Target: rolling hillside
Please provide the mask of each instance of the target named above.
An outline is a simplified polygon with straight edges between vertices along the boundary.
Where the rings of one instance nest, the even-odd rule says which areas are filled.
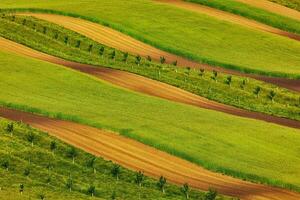
[[[196,200],[300,200],[300,14],[297,10],[297,3],[292,0],[138,0],[131,1],[113,0],[31,0],[1,0],[0,8],[0,200],[42,199],[56,199],[169,200],[191,199]]]
[[[286,128],[258,121],[244,119],[213,111],[173,103],[155,98],[147,97],[117,88],[98,80],[62,67],[27,58],[17,56],[13,54],[1,53],[1,79],[6,81],[1,84],[3,91],[0,96],[3,105],[46,115],[75,121],[118,132],[124,135],[138,140],[211,169],[247,179],[256,180],[289,188],[289,184],[296,188],[298,184],[297,171],[297,157],[298,153],[297,144],[298,130]],[[288,169],[281,167],[282,163],[288,163]],[[290,156],[294,155],[293,159],[286,159],[286,153]],[[267,157],[269,162],[259,162]],[[284,135],[286,143],[281,142]],[[243,126],[243,132],[238,131]],[[185,148],[188,143],[190,148]],[[13,61],[15,65],[9,65]],[[257,149],[257,145],[262,147]],[[232,154],[237,155],[232,158]],[[237,149],[240,153],[236,154]],[[199,137],[203,139],[194,139]]]

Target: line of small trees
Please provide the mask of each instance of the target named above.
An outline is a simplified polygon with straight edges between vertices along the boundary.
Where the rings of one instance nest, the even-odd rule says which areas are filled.
[[[267,98],[273,102],[276,95],[276,92],[274,90],[270,90],[268,94],[267,93]],[[262,88],[260,86],[256,86],[253,91],[253,94],[258,98],[262,91]],[[230,75],[228,75],[225,80],[224,82],[228,85],[231,86],[232,82],[232,76]],[[211,79],[217,82],[218,74],[218,72],[214,70],[213,69]],[[245,88],[247,81],[247,79],[243,79],[240,84],[240,88],[243,89]],[[202,67],[199,71],[199,75],[200,77],[204,76],[205,71]],[[185,73],[189,75],[190,68],[188,67],[187,66],[187,71],[189,72]]]
[[[79,154],[78,150],[73,147],[69,147],[66,151],[66,156],[71,159],[73,165],[75,163],[76,159]],[[145,175],[141,170],[135,173],[134,182],[141,188],[145,180]],[[111,171],[111,175],[116,178],[116,181],[119,181],[121,172],[121,166],[117,164],[113,164]],[[38,137],[32,131],[28,131],[30,132],[26,135],[26,139],[29,143],[33,149],[35,143],[38,141]],[[157,186],[160,191],[165,195],[165,188],[167,183],[167,179],[162,175],[157,182]],[[96,166],[95,166],[97,158],[93,156],[86,161],[86,167],[91,168],[94,174],[97,173]],[[52,140],[49,144],[49,150],[54,157],[58,146],[56,141]],[[12,136],[15,128],[14,123],[10,122],[5,126],[5,131]],[[190,191],[189,185],[187,183],[182,186],[181,191],[185,195],[186,199],[189,199],[189,195]],[[70,175],[65,184],[66,188],[72,193],[74,183]],[[9,159],[1,160],[1,167],[7,171],[11,168]],[[94,196],[96,192],[96,188],[94,185],[90,185],[86,190],[88,195]],[[31,173],[30,167],[26,167],[23,172],[23,175],[28,178]],[[48,173],[55,167],[49,162],[46,166]],[[22,195],[25,187],[24,184],[20,184],[19,190]],[[50,176],[46,179],[47,184],[50,184],[51,180]],[[41,199],[45,199],[45,195],[40,193],[39,198]],[[112,195],[112,199],[116,199],[116,192],[114,191]],[[31,161],[29,157],[29,164]]]
[[[58,32],[60,31],[56,31],[54,35],[54,39],[58,39],[60,34],[62,34],[63,41],[66,45],[70,45],[70,40],[69,36],[68,36],[63,33]],[[267,98],[273,102],[276,95],[276,91],[272,90],[267,94]],[[116,60],[117,52],[115,49],[112,49],[110,53],[108,53],[110,59],[114,61]],[[258,98],[260,95],[262,90],[260,86],[258,86],[254,88],[253,93]],[[213,69],[211,79],[215,81],[216,83],[218,80],[218,71],[214,70]],[[128,52],[124,52],[121,60],[127,64],[128,62],[129,54]],[[136,55],[134,63],[139,66],[140,66],[142,59],[141,55]],[[98,48],[99,55],[103,58],[105,53],[105,48],[106,47],[102,46]],[[232,85],[232,76],[228,75],[225,80],[224,83],[230,86]],[[93,44],[89,44],[87,49],[86,49],[90,54],[95,48]],[[245,88],[247,81],[246,79],[243,79],[240,84],[240,88],[243,89]],[[166,62],[166,58],[162,55],[159,60],[161,65],[164,65]],[[77,48],[81,48],[82,44],[82,40],[77,40],[75,46]],[[48,32],[48,28],[46,26],[42,26],[42,28],[41,32],[45,34],[49,33]],[[28,20],[26,18],[22,20],[22,25],[26,25],[28,24]],[[205,72],[203,68],[201,70],[200,68],[199,76],[203,76]],[[37,31],[36,27],[36,23],[32,22],[31,21],[32,25],[33,26],[30,27]],[[163,67],[160,66],[158,70],[158,78],[160,78],[161,70]],[[191,69],[192,68],[188,67],[187,66],[187,71],[186,73],[189,77]],[[16,16],[12,15],[10,18],[11,21],[16,21]],[[148,55],[146,59],[148,62],[152,62],[152,58]],[[177,66],[177,60],[172,63],[175,66]],[[6,15],[2,15],[3,19]],[[176,71],[177,73],[177,68]]]

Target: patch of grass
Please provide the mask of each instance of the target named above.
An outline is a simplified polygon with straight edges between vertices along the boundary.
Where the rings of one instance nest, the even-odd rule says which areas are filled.
[[[1,105],[19,109],[23,109],[49,116],[59,116],[59,118],[71,120],[76,116],[75,120],[81,123],[114,131],[203,166],[209,169],[248,180],[299,190],[300,171],[299,146],[300,137],[299,130],[284,127],[264,122],[237,117],[213,111],[180,104],[123,90],[84,74],[59,66],[12,54],[0,52],[0,77],[1,81],[0,88],[0,95]]]
[[[50,23],[30,17],[12,16],[6,16],[1,20],[0,31],[0,36],[2,36],[43,52],[74,61],[113,68],[131,72],[170,84],[215,101],[254,111],[261,112],[291,119],[300,120],[300,95],[259,81],[235,76],[229,76],[224,74],[195,70],[189,68],[183,69],[174,66],[155,63],[150,62],[142,58],[138,66],[136,62],[137,58],[129,54],[124,62],[124,53],[119,51],[102,45],[74,32]],[[256,88],[260,89],[256,95]],[[103,49],[103,53],[99,54],[101,49]],[[113,53],[115,53],[115,57],[111,58]],[[68,40],[66,45],[66,39]]]
[[[300,70],[300,59],[297,55],[300,50],[300,44],[293,40],[276,35],[253,30],[237,25],[218,20],[208,16],[180,9],[167,5],[162,5],[151,1],[145,0],[127,1],[125,5],[121,0],[81,1],[83,0],[65,1],[53,0],[24,2],[24,0],[6,0],[0,2],[0,7],[4,9],[12,9],[16,11],[46,12],[51,13],[62,14],[86,19],[109,26],[156,47],[200,62],[224,67],[250,73],[256,73],[268,75],[295,78],[299,78]]]
[[[299,21],[283,16],[274,13],[258,8],[233,0],[225,0],[227,1],[219,0],[185,0],[187,1],[201,4],[207,6],[235,14],[258,21],[271,26],[290,32],[300,34],[300,26]]]
[[[298,0],[268,0],[279,4],[280,4],[293,9],[300,11],[300,1]]]
[[[26,198],[41,199],[41,195],[48,199],[92,199],[88,193],[88,189],[91,185],[95,186],[94,199],[111,199],[112,194],[116,193],[116,199],[139,199],[139,195],[143,199],[158,199],[163,200],[170,199],[184,199],[184,196],[180,190],[180,187],[168,184],[166,184],[164,195],[157,186],[157,180],[146,177],[142,184],[141,188],[134,182],[136,173],[120,167],[117,181],[111,172],[115,164],[93,156],[78,149],[72,147],[42,132],[20,123],[14,123],[12,134],[6,131],[7,125],[13,123],[0,118],[0,185],[0,199],[8,199],[13,196],[13,199],[28,199]],[[191,193],[192,199],[204,199],[203,192],[193,190]],[[73,163],[72,158],[67,154],[72,148],[76,153],[75,162]],[[28,139],[29,134],[34,135],[34,145],[32,146]],[[24,187],[23,191],[21,195],[20,188],[21,183]],[[230,198],[223,197],[219,197],[220,200]],[[93,166],[90,164],[92,159],[94,160]]]

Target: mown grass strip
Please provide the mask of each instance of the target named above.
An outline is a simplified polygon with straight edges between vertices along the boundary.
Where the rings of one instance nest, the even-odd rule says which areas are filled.
[[[283,16],[258,8],[239,2],[232,0],[228,0],[224,1],[220,0],[185,0],[187,1],[196,3],[211,7],[238,15],[261,22],[268,25],[290,32],[298,34],[300,34],[300,25],[299,21]]]

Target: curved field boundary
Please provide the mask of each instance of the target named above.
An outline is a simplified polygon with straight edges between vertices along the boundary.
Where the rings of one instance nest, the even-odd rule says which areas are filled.
[[[49,55],[42,53],[19,44],[0,37],[0,44],[1,50],[3,50],[15,53],[61,65],[89,74],[118,86],[141,93],[165,99],[172,101],[218,111],[242,117],[251,118],[256,120],[260,120],[294,128],[300,129],[300,121],[293,120],[250,111],[245,110],[215,102],[186,91],[170,85],[128,72],[101,67],[100,67],[68,61]]]
[[[300,12],[299,12],[296,10],[286,7],[270,1],[266,0],[235,0],[249,5],[256,7],[267,10],[274,13],[288,17],[295,19],[300,21]]]
[[[187,66],[195,68],[203,68],[207,70],[214,70],[225,73],[253,78],[270,83],[292,90],[300,92],[300,80],[281,78],[250,74],[246,74],[233,70],[201,64],[173,54],[160,50],[126,35],[110,28],[83,19],[59,15],[48,14],[27,13],[22,15],[33,16],[62,26],[68,29],[72,30],[92,39],[104,45],[118,49],[124,52],[128,52],[135,55],[139,55],[144,57],[151,56],[154,60],[159,61],[161,56],[165,57],[167,62],[170,63],[177,60],[179,66]]]
[[[295,34],[284,31],[265,24],[237,15],[206,6],[181,0],[154,0],[157,2],[168,4],[181,8],[195,12],[208,15],[217,19],[227,21],[243,26],[257,30],[258,30],[271,33],[290,38],[295,40],[300,41],[300,35]]]
[[[87,126],[65,121],[52,119],[19,111],[12,110],[0,107],[0,116],[15,121],[21,121],[50,134],[68,143],[95,155],[100,156],[133,170],[143,171],[146,175],[157,178],[162,175],[166,177],[168,181],[181,185],[188,182],[192,187],[203,190],[208,190],[209,187],[213,187],[223,194],[238,197],[242,199],[249,200],[253,199],[260,200],[281,200],[285,199],[292,200],[300,200],[300,194],[286,190],[248,182],[237,179],[212,172],[194,164],[138,142],[119,135]]]

